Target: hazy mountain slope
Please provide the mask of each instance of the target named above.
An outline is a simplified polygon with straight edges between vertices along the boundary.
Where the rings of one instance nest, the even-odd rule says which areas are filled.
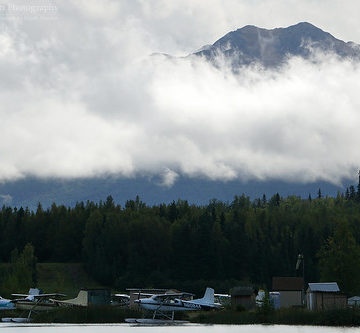
[[[0,196],[0,205],[5,204],[13,206],[27,206],[31,209],[35,209],[39,201],[45,207],[49,207],[53,202],[73,206],[78,201],[84,201],[91,200],[97,202],[101,200],[105,200],[108,195],[112,195],[115,201],[123,205],[128,199],[135,199],[136,195],[140,196],[141,200],[150,205],[164,202],[168,203],[181,199],[197,204],[206,204],[213,198],[225,201],[232,201],[235,195],[246,194],[252,198],[261,197],[265,193],[268,198],[278,192],[283,196],[292,195],[292,194],[307,198],[309,193],[315,198],[320,187],[323,195],[335,196],[338,190],[344,191],[344,187],[337,186],[324,182],[317,182],[308,184],[292,183],[276,180],[262,182],[258,181],[251,181],[246,183],[239,181],[224,182],[199,179],[193,179],[181,177],[171,188],[161,187],[156,180],[142,177],[135,179],[125,179],[103,178],[60,181],[56,180],[27,179],[0,185],[0,195],[7,195],[8,200],[5,202]],[[356,181],[345,181],[343,186],[349,186]]]

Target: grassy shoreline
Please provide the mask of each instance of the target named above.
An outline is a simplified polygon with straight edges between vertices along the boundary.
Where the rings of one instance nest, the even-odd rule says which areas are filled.
[[[249,324],[294,325],[329,326],[355,327],[360,326],[360,309],[329,310],[327,311],[309,311],[305,309],[283,309],[266,313],[259,311],[242,311],[226,310],[215,312],[176,313],[176,319],[188,320],[193,323],[206,324],[251,325]],[[75,324],[92,323],[124,323],[125,318],[142,318],[145,313],[138,310],[127,309],[115,307],[90,307],[88,308],[60,308],[52,311],[46,312],[33,313],[32,317],[33,323],[71,323]],[[21,315],[21,311],[3,311],[1,317],[16,317]]]

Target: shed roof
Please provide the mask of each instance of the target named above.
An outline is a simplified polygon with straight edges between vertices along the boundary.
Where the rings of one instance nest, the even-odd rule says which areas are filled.
[[[336,282],[331,282],[327,283],[311,283],[307,284],[309,285],[308,291],[309,290],[313,292],[339,292],[340,290]]]
[[[234,287],[231,291],[231,296],[249,296],[253,295],[254,291],[255,290],[251,287]]]
[[[275,291],[299,291],[303,290],[304,282],[303,278],[301,277],[273,277],[272,284],[272,290]]]

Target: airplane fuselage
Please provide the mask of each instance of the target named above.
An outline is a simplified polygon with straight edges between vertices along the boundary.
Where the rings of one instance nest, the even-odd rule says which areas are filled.
[[[46,311],[52,310],[56,307],[58,307],[58,305],[56,303],[52,302],[47,302],[41,301],[37,302],[33,301],[20,301],[16,302],[16,308],[20,310],[27,310]]]
[[[205,308],[201,305],[186,301],[176,300],[170,303],[162,303],[154,301],[151,299],[142,299],[135,301],[135,302],[141,305],[144,309],[154,311],[161,309],[161,311],[167,312],[178,311],[196,311],[204,309]]]

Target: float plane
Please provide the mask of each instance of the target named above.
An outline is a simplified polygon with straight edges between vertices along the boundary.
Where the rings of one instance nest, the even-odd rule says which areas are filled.
[[[147,310],[153,311],[152,319],[135,319],[131,318],[124,320],[129,323],[143,323],[147,324],[156,323],[154,324],[163,323],[188,323],[185,321],[174,321],[174,311],[193,311],[218,309],[222,306],[218,303],[214,303],[214,289],[210,288],[207,288],[203,297],[198,299],[188,300],[183,300],[182,298],[189,295],[188,293],[178,293],[168,294],[152,295],[149,297],[135,300],[135,303],[139,304],[141,307]],[[169,311],[172,315],[168,316]],[[157,317],[163,319],[156,319]]]
[[[23,323],[31,321],[31,316],[32,312],[41,311],[41,310],[46,311],[53,309],[58,306],[55,302],[50,299],[50,297],[63,297],[66,295],[55,293],[47,294],[43,294],[41,290],[36,288],[30,288],[29,293],[27,294],[12,294],[13,297],[21,297],[10,301],[16,306],[16,309],[25,310],[19,317],[15,317],[1,318],[1,321],[6,322],[10,322]],[[22,317],[23,314],[27,312],[28,310],[28,314],[26,317]]]
[[[15,303],[17,309],[24,310],[28,310],[30,311],[35,310],[39,311],[43,310],[45,311],[50,310],[58,306],[50,297],[64,297],[67,295],[57,293],[53,293],[45,294],[39,289],[35,288],[30,288],[29,293],[27,294],[12,294],[13,297],[22,297],[13,300],[12,302]]]

